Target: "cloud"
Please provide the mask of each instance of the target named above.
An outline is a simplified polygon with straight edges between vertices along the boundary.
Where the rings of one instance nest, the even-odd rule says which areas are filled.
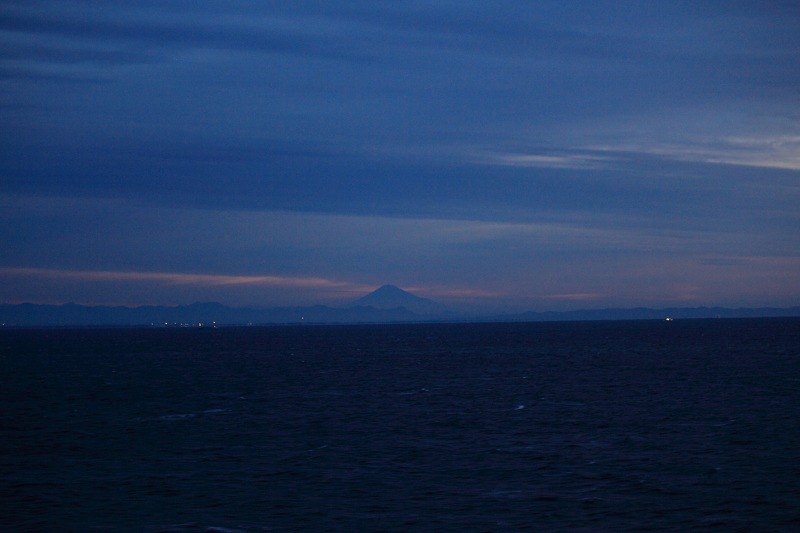
[[[547,299],[557,300],[580,301],[590,301],[599,299],[608,295],[600,293],[569,293],[567,294],[550,294],[542,296],[542,298]]]
[[[782,135],[778,136],[744,137],[728,137],[722,139],[723,149],[717,160],[712,155],[708,161],[749,166],[795,170],[800,170],[800,135]]]
[[[515,167],[531,167],[565,169],[596,169],[605,166],[608,162],[621,160],[621,157],[604,154],[577,153],[555,154],[501,153],[487,153],[475,158],[479,163],[493,165]]]
[[[247,285],[270,287],[364,290],[364,286],[322,278],[308,277],[294,277],[262,275],[258,276],[242,276],[209,274],[158,272],[68,270],[32,268],[0,268],[0,275],[10,277],[23,277],[46,278],[87,282],[154,282],[172,285],[190,285],[200,287]]]
[[[30,59],[73,62],[77,58],[129,63],[131,59],[154,58],[153,50],[165,50],[214,49],[276,53],[341,60],[355,59],[362,60],[371,56],[369,49],[359,46],[349,38],[347,28],[334,24],[315,24],[308,15],[298,20],[269,11],[249,10],[248,14],[233,7],[218,13],[212,7],[200,5],[190,8],[173,8],[166,4],[145,10],[118,3],[97,10],[85,5],[82,9],[65,9],[60,2],[54,2],[48,10],[5,6],[0,12],[0,29],[5,30],[7,38],[18,39],[32,35],[67,44],[66,50],[59,51],[55,46],[17,47],[16,55]],[[75,48],[74,41],[84,44],[79,48]],[[149,52],[145,55],[140,51],[143,46]]]
[[[129,305],[161,304],[165,305],[184,304],[200,301],[216,301],[234,306],[249,305],[263,307],[327,304],[338,304],[344,301],[350,301],[376,288],[375,286],[322,277],[210,274],[187,272],[167,272],[65,269],[53,268],[0,268],[0,302],[64,303],[69,301],[88,304]]]
[[[800,170],[800,135],[783,134],[785,135],[741,136],[724,136],[713,138],[686,139],[685,141],[669,143],[657,142],[644,144],[632,143],[613,145],[594,145],[590,148],[600,153],[617,154],[620,158],[626,155],[642,154],[680,161],[752,167],[782,169],[795,171]]]
[[[429,286],[415,286],[406,288],[409,292],[424,294],[433,298],[444,298],[452,300],[469,299],[494,299],[507,296],[505,293],[494,290],[487,290],[476,288],[461,288]]]

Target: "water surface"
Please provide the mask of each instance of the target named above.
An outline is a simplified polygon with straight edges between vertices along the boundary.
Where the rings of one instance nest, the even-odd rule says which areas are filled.
[[[0,330],[0,370],[2,374],[0,428],[0,517],[8,531],[561,531],[800,531],[800,320],[796,319],[712,320],[504,324],[267,327],[203,329],[96,329]]]

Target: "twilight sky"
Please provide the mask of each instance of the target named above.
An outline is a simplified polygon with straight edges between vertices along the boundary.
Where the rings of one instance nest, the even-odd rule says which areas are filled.
[[[230,305],[344,304],[387,282],[464,310],[556,310],[603,307],[800,306],[800,3],[793,1],[405,1],[123,1],[25,0],[0,3],[0,303],[173,304],[215,300]]]

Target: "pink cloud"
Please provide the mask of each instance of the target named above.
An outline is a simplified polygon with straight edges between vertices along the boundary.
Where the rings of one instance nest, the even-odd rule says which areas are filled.
[[[567,294],[552,294],[543,296],[543,298],[548,299],[578,301],[595,300],[603,297],[606,295],[599,293],[571,293]]]
[[[68,270],[29,268],[6,268],[0,270],[0,275],[12,277],[32,277],[84,281],[92,281],[103,282],[107,281],[158,282],[171,285],[222,286],[246,285],[278,287],[315,288],[326,289],[350,289],[354,291],[363,290],[361,286],[346,282],[317,277],[298,277],[262,275],[258,276],[248,276],[159,272],[103,271]]]

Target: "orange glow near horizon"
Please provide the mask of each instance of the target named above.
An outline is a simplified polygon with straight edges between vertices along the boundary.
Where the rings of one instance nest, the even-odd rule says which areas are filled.
[[[0,274],[12,276],[58,278],[56,279],[72,279],[82,281],[154,281],[178,285],[180,284],[206,286],[245,285],[273,286],[278,287],[325,288],[357,291],[362,289],[369,290],[368,286],[363,286],[345,282],[316,277],[291,277],[262,275],[258,276],[247,276],[158,272],[104,271],[67,270],[31,268],[5,268],[0,270]]]

